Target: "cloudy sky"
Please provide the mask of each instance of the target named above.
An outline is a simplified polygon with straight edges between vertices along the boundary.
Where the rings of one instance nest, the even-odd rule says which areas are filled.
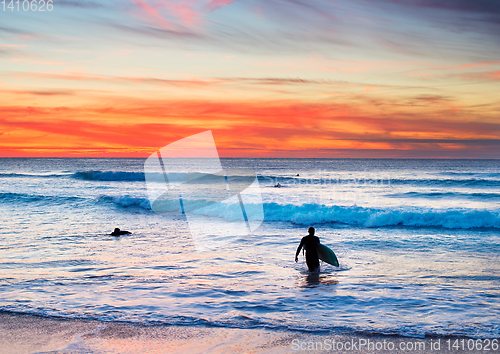
[[[146,156],[177,139],[211,129],[222,157],[405,157],[500,158],[500,1],[475,0],[196,0],[182,1],[142,0],[86,1],[52,0],[52,11],[25,11],[14,2],[0,3],[0,156]]]

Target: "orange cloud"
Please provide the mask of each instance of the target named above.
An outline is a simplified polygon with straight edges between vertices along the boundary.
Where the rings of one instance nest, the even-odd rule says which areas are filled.
[[[423,117],[418,112],[400,111],[397,105],[390,110],[377,111],[375,107],[388,102],[366,101],[361,105],[283,101],[236,102],[141,100],[126,98],[101,104],[68,107],[29,107],[6,105],[0,107],[0,130],[2,137],[0,144],[3,156],[30,156],[39,154],[45,156],[69,156],[87,154],[94,156],[147,156],[149,152],[181,138],[209,129],[213,130],[216,141],[222,156],[277,156],[296,157],[314,156],[335,157],[347,153],[353,156],[370,155],[377,149],[385,156],[411,151],[412,153],[430,151],[444,157],[448,153],[480,153],[490,156],[500,147],[500,122],[470,121],[467,115],[458,115],[447,108],[450,100],[440,96],[416,96],[414,101],[432,102],[434,113]]]

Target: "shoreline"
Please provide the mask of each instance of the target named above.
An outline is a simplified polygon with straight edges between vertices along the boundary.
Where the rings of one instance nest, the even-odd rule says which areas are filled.
[[[468,338],[448,337],[425,338],[339,333],[315,334],[279,330],[257,329],[242,329],[219,327],[148,325],[131,324],[122,322],[103,322],[95,320],[53,318],[27,314],[0,313],[0,343],[7,344],[0,347],[0,354],[57,353],[235,353],[407,353],[482,353],[486,351],[475,348],[460,348],[461,338],[467,343]],[[458,339],[459,347],[448,349],[448,341],[454,342]],[[491,349],[488,353],[500,352]]]

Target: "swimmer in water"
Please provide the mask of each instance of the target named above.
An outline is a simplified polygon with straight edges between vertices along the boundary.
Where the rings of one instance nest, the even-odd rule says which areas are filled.
[[[132,234],[131,232],[123,230],[123,231],[118,228],[115,228],[113,232],[109,235],[115,236],[119,236],[128,234]]]

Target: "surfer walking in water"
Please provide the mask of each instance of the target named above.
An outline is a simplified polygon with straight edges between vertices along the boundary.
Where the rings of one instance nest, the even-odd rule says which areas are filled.
[[[297,249],[295,257],[295,262],[298,262],[298,256],[302,248],[304,247],[305,251],[306,262],[308,267],[309,271],[314,272],[319,271],[319,259],[317,249],[317,247],[320,242],[319,238],[315,235],[315,231],[314,227],[309,227],[308,232],[308,236],[303,237]]]

